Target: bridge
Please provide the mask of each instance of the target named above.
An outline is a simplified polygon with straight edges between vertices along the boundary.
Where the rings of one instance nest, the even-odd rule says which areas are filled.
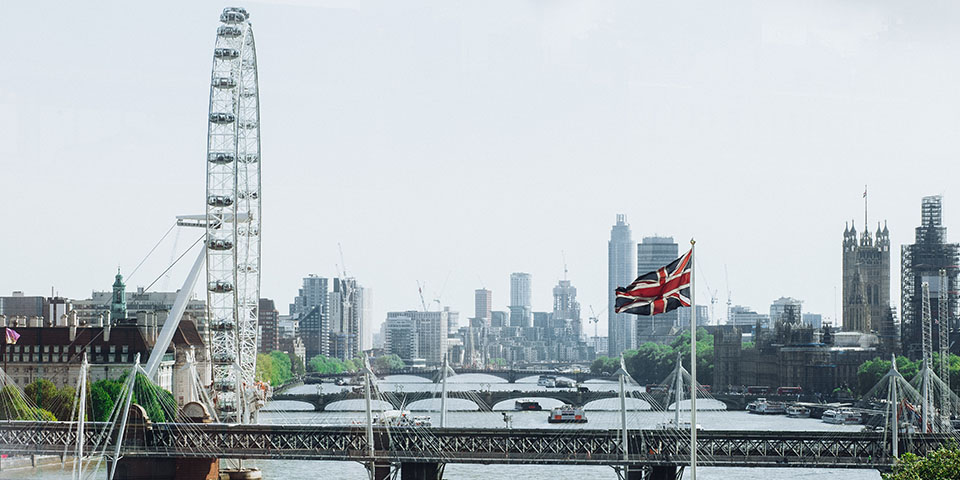
[[[510,383],[514,383],[520,379],[534,376],[549,375],[561,378],[567,378],[576,382],[583,382],[588,380],[597,379],[616,381],[616,377],[608,375],[600,375],[585,371],[562,373],[552,370],[528,370],[518,369],[496,370],[462,368],[458,369],[450,368],[457,374],[481,374],[493,376],[503,379]],[[377,372],[379,378],[394,375],[403,375],[420,377],[439,383],[441,379],[440,369],[408,368],[403,368]],[[312,372],[305,375],[304,383],[320,383],[323,379],[344,378],[353,378],[359,374],[353,372],[331,373],[320,373]]]
[[[364,426],[340,426],[152,423],[129,426],[121,444],[121,454],[125,460],[141,458],[192,458],[283,459],[353,461],[377,465],[389,472],[390,465],[408,472],[419,472],[418,478],[441,479],[442,465],[447,463],[506,464],[603,465],[624,467],[628,478],[666,478],[689,463],[689,432],[678,430],[629,430],[626,453],[618,430],[483,429],[463,428],[374,428],[372,458]],[[698,433],[698,466],[841,468],[890,470],[896,460],[891,456],[891,440],[879,432],[844,432],[703,430]],[[76,425],[70,422],[2,421],[0,425],[0,450],[9,454],[61,454],[76,443]],[[899,451],[923,455],[954,439],[951,434],[913,434],[900,436]],[[91,449],[107,424],[88,422],[84,443]]]
[[[477,403],[480,410],[492,410],[494,406],[501,402],[513,399],[538,398],[551,398],[566,404],[582,406],[596,400],[619,397],[616,391],[581,391],[574,389],[549,389],[533,391],[490,391],[472,392],[447,391],[447,397],[468,400]],[[330,393],[278,393],[273,395],[273,400],[282,400],[297,401],[311,404],[315,411],[323,411],[332,403],[345,400],[357,400],[365,398],[362,393],[349,391]],[[412,391],[408,392],[384,392],[383,399],[389,402],[395,409],[416,401],[433,398],[438,394],[430,391]],[[744,410],[747,402],[754,398],[741,395],[717,395],[712,398],[722,402],[728,410]],[[670,405],[665,405],[668,400],[664,394],[650,394],[638,392],[638,396],[634,397],[649,403],[652,409],[663,410]],[[780,401],[778,396],[770,396],[771,400]],[[791,400],[796,398],[783,397],[783,400]]]

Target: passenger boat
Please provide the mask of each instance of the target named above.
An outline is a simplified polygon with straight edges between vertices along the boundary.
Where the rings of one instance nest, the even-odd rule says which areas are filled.
[[[555,387],[557,381],[556,377],[549,375],[541,375],[538,379],[538,386],[542,386],[550,388]]]
[[[409,410],[385,410],[374,417],[372,422],[374,426],[411,427],[428,427],[432,426],[431,417],[427,416],[413,416]],[[365,422],[361,420],[353,421],[354,424],[364,424]]]
[[[795,405],[786,408],[786,413],[788,417],[795,418],[802,418],[810,416],[810,410],[806,407]]]
[[[575,407],[571,405],[563,405],[563,406],[553,408],[548,419],[548,423],[586,423],[587,419],[583,409],[579,407]]]
[[[847,409],[839,409],[835,410],[831,409],[825,411],[822,415],[821,419],[826,423],[832,424],[851,425],[861,424],[863,420],[859,412]]]
[[[541,405],[537,401],[529,400],[515,400],[515,411],[541,411],[542,409]]]
[[[749,410],[751,413],[777,415],[786,413],[786,408],[784,404],[780,402],[770,402],[763,398],[759,398],[755,403],[755,409]]]
[[[679,424],[675,423],[673,419],[657,424],[657,429],[668,430],[672,430],[676,429],[689,431],[691,426],[690,421],[685,421],[681,420]],[[698,431],[703,430],[701,424],[697,423],[696,428]]]

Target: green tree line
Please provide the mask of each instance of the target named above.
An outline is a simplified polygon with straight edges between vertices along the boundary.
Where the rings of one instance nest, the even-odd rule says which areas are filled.
[[[857,394],[863,395],[876,385],[879,381],[891,368],[891,360],[878,357],[863,363],[858,367],[857,376]],[[911,360],[903,356],[896,356],[897,368],[901,375],[909,381],[920,371],[922,360]],[[950,380],[950,385],[960,385],[960,356],[950,354],[948,360],[948,369]],[[932,364],[935,372],[939,375],[940,353],[934,352],[932,358]]]
[[[624,352],[624,362],[628,373],[640,384],[660,383],[674,370],[679,353],[686,369],[689,370],[690,347],[690,332],[684,332],[668,345],[649,342],[643,344],[634,350],[628,350]],[[698,328],[697,333],[697,374],[698,382],[702,384],[712,384],[713,378],[713,335],[707,333],[706,329]],[[602,375],[614,373],[619,367],[619,358],[601,356],[594,361],[591,366],[591,373]]]
[[[258,354],[255,375],[256,380],[265,382],[275,387],[279,386],[304,373],[304,365],[302,359],[298,356],[292,353],[287,353],[276,350],[268,354]]]

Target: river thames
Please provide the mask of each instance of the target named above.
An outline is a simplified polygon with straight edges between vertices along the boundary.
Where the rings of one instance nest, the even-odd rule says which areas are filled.
[[[443,478],[454,480],[472,480],[504,478],[521,478],[525,480],[581,480],[585,478],[600,480],[614,480],[618,478],[612,467],[569,466],[447,464]],[[698,423],[707,430],[834,431],[857,431],[862,427],[853,425],[831,425],[817,419],[754,415],[743,411],[714,411],[698,411]],[[874,470],[779,468],[701,468],[697,469],[699,479],[777,480],[784,479],[850,480],[879,480],[881,475]],[[267,408],[260,413],[259,422],[265,424],[292,423],[311,425],[327,425],[363,423],[362,400],[354,400],[328,406],[332,410],[322,412],[286,410],[310,407],[293,401],[268,403]],[[366,470],[360,463],[350,462],[276,460],[243,462],[261,468],[264,479],[290,479],[311,478],[334,479],[367,479]],[[587,408],[588,424],[547,424],[547,412],[508,412],[515,428],[548,428],[572,435],[578,429],[620,429],[620,414],[615,410],[618,399],[607,399]],[[538,400],[545,409],[560,403],[547,397],[549,390],[536,385],[536,378],[519,380],[515,385],[493,377],[477,375],[464,375],[449,382],[448,390],[506,390],[543,391],[541,398],[538,394],[523,396]],[[450,410],[446,417],[446,427],[505,428],[502,411],[480,412],[469,401],[449,399]],[[439,391],[439,386],[415,377],[393,377],[379,384],[381,391],[396,394],[414,391]],[[627,418],[629,428],[656,428],[658,424],[673,418],[674,413],[632,409]],[[30,478],[64,480],[70,478],[70,472],[53,467],[46,469],[0,473],[0,478]],[[430,416],[435,425],[439,423],[439,413],[429,410],[439,404],[437,399],[412,403],[409,407],[413,414]],[[291,391],[296,393],[331,392],[346,388],[330,384],[296,386]],[[592,381],[585,384],[593,390],[607,390],[617,388],[614,382]],[[495,410],[512,410],[512,402],[495,406]],[[713,405],[710,401],[698,400],[698,404]],[[688,418],[689,411],[681,411],[682,418]],[[635,398],[632,403],[639,407],[642,402]],[[286,411],[269,411],[279,407]]]

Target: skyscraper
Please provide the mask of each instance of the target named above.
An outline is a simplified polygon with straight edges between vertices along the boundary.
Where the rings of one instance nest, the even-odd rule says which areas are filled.
[[[867,333],[878,330],[881,322],[888,312],[890,301],[890,245],[889,232],[885,225],[882,230],[878,224],[874,240],[866,227],[858,240],[854,224],[844,231],[843,249],[842,320],[842,330]]]
[[[576,299],[577,289],[571,285],[570,280],[560,280],[557,286],[553,287],[553,310],[552,319],[555,327],[562,327],[570,333],[575,339],[579,339],[582,331],[580,312],[580,304]]]
[[[485,326],[489,326],[491,317],[492,307],[492,291],[485,289],[477,289],[475,292],[475,318],[478,324]]]
[[[624,214],[617,214],[616,223],[611,229],[610,239],[608,243],[608,348],[610,356],[617,356],[624,350],[633,347],[636,333],[634,316],[629,314],[614,314],[616,297],[616,287],[629,285],[636,277],[635,260],[636,245],[633,241],[630,227]]]
[[[636,272],[637,276],[662,268],[679,257],[679,247],[672,237],[660,237],[654,236],[643,238],[641,243],[637,244],[637,262]],[[648,317],[641,317],[637,319],[637,328],[642,332],[652,331],[656,329],[675,326],[680,326],[680,318],[684,319],[684,325],[688,324],[690,316],[689,307],[681,307],[672,311]]]
[[[510,291],[510,326],[519,327],[530,327],[532,323],[531,288],[531,276],[529,273],[517,272],[511,274],[510,279],[511,288]]]
[[[258,323],[259,329],[259,338],[258,353],[263,353],[267,354],[275,350],[280,350],[279,341],[280,337],[279,332],[279,313],[275,307],[275,303],[272,299],[260,298],[259,303]]]
[[[318,355],[330,355],[329,345],[330,331],[328,304],[328,279],[311,274],[303,279],[303,287],[299,290],[299,294],[290,305],[290,314],[294,319],[299,320],[301,337],[305,347],[306,362]]]
[[[351,359],[357,357],[360,351],[359,343],[362,336],[362,313],[362,292],[355,279],[351,278],[335,278],[329,298],[330,351],[332,356],[344,360]]]
[[[957,310],[957,266],[960,261],[960,243],[946,243],[946,227],[942,226],[941,196],[926,196],[922,200],[922,225],[916,228],[915,244],[902,246],[901,271],[901,297],[902,309],[901,337],[904,353],[915,359],[922,357],[922,283],[929,284],[933,339],[938,339],[940,319],[944,319],[949,328],[956,329],[955,318]],[[946,295],[946,312],[941,316],[939,305],[941,295]],[[947,282],[945,293],[940,286],[940,270],[944,270]],[[935,351],[938,342],[933,341]]]

